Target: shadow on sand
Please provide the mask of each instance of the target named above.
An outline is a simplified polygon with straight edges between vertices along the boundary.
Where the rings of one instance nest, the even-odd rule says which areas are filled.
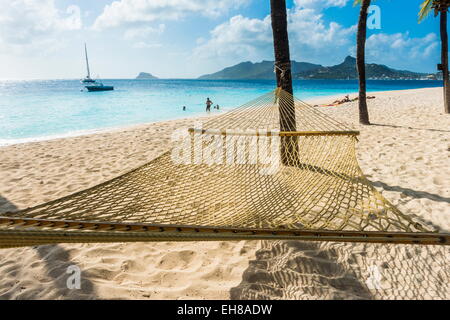
[[[376,182],[370,181],[373,186],[381,188],[387,191],[391,191],[403,193],[405,195],[415,199],[428,199],[432,201],[450,203],[450,198],[445,197],[435,194],[423,191],[418,191],[408,188],[397,186],[390,186],[383,182],[379,181],[374,181]],[[417,221],[419,221],[425,225],[432,227],[435,231],[439,231],[443,228],[430,220],[425,218],[426,217],[416,215],[412,213],[408,213],[409,216]]]
[[[243,276],[242,282],[230,291],[230,299],[450,299],[450,270],[447,265],[450,254],[450,248],[443,246],[431,246],[384,244],[362,244],[289,241],[262,241],[255,260],[251,261]]]
[[[450,132],[450,130],[435,129],[429,128],[418,128],[403,126],[394,125],[386,124],[382,124],[372,123],[371,126],[392,127],[391,128],[405,129],[422,131],[439,132]]]
[[[43,246],[33,246],[32,249],[35,250],[41,261],[36,261],[44,263],[46,278],[51,280],[36,287],[36,291],[24,293],[26,294],[20,298],[29,299],[40,299],[40,292],[51,292],[50,297],[46,298],[61,299],[94,299],[96,294],[94,285],[90,280],[90,276],[81,269],[81,284],[80,289],[69,289],[67,285],[67,280],[73,273],[67,273],[69,266],[78,266],[71,259],[70,251],[59,245],[45,245]],[[15,211],[19,209],[4,197],[0,195],[0,214],[10,211]],[[7,299],[11,296],[18,296],[12,292],[8,292],[2,295],[1,299]],[[29,270],[22,270],[22,272],[33,272],[32,266]],[[7,250],[17,250],[19,253],[23,248],[9,249]],[[19,284],[16,288],[21,288]],[[19,256],[17,261],[21,260]],[[50,285],[51,288],[45,287]],[[2,264],[0,261],[0,269]]]
[[[371,182],[375,187],[379,187],[382,188],[387,191],[391,191],[400,192],[410,197],[417,199],[427,199],[438,202],[445,202],[450,204],[450,198],[446,197],[443,197],[437,194],[430,193],[425,191],[418,191],[408,188],[406,188],[398,186],[391,186],[386,184],[386,183],[379,181],[373,181],[375,182]]]
[[[299,241],[261,241],[261,248],[257,251],[255,260],[250,261],[248,269],[244,272],[241,284],[230,290],[230,299],[373,299],[372,295],[362,279],[358,279],[357,275],[347,266],[340,262],[339,250],[333,247],[325,248],[319,243]]]

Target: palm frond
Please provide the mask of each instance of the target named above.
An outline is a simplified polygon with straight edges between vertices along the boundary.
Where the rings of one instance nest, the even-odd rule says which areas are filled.
[[[419,23],[423,21],[428,15],[431,11],[433,7],[433,3],[434,5],[436,1],[434,0],[425,0],[420,6],[421,8],[419,12]]]

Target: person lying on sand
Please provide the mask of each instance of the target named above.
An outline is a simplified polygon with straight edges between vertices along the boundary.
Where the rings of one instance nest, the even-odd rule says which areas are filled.
[[[344,99],[334,101],[333,103],[328,105],[329,106],[333,106],[338,105],[349,102],[353,101],[354,100],[350,100],[349,95],[346,95],[344,98]]]
[[[358,101],[359,99],[360,98],[356,97],[352,99],[349,98],[349,95],[346,95],[343,99],[334,101],[333,103],[326,105],[323,106],[335,106],[350,102]],[[368,96],[367,99],[375,99],[375,96]]]

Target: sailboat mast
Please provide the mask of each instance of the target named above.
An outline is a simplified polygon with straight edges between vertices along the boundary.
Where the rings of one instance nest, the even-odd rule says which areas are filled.
[[[86,60],[87,72],[87,77],[89,80],[90,76],[89,62],[88,60],[87,47],[85,42],[85,56]]]

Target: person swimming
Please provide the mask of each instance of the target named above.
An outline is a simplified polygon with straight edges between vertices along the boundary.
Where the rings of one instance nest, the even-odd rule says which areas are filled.
[[[209,96],[206,101],[206,111],[208,112],[212,111],[210,109],[212,104],[214,103],[210,100]]]

